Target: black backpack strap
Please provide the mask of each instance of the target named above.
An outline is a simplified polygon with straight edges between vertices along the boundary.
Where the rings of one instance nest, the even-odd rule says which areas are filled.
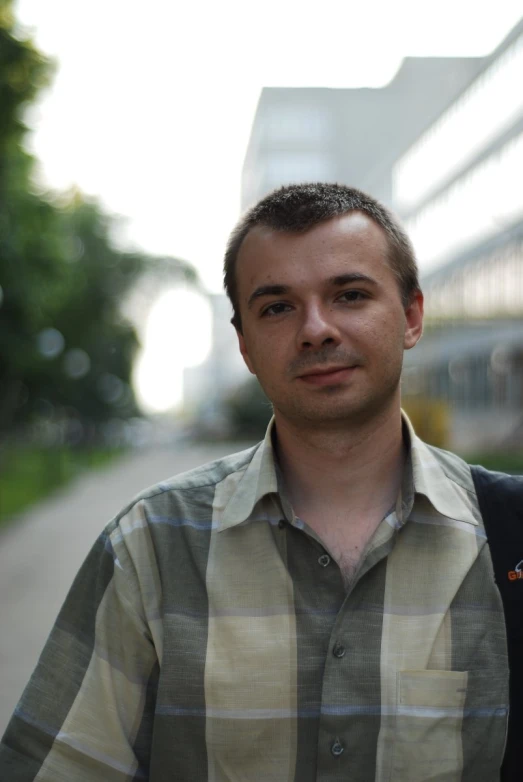
[[[501,776],[502,782],[520,782],[522,770],[523,704],[523,477],[488,471],[482,467],[471,467],[472,475],[492,557],[495,580],[501,595],[504,609],[507,634],[510,675],[510,708],[507,741]]]

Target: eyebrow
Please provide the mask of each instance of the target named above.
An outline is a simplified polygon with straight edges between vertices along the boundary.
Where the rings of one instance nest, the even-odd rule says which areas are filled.
[[[292,289],[288,286],[274,284],[276,285],[264,285],[257,288],[251,295],[248,300],[248,308],[251,308],[254,302],[258,299],[265,296],[278,296],[287,294]]]
[[[256,288],[249,298],[247,304],[250,309],[255,301],[264,296],[280,296],[288,294],[291,290],[290,286],[279,284],[273,284],[271,285],[263,285]],[[327,284],[333,287],[340,287],[357,282],[365,282],[372,285],[377,285],[376,280],[362,273],[354,272],[337,275],[328,279]]]
[[[329,279],[328,281],[333,287],[339,287],[356,282],[365,282],[373,285],[377,285],[377,281],[373,278],[362,273],[354,272],[335,276]]]

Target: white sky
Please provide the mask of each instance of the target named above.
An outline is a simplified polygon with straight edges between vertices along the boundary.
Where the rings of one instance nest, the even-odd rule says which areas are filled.
[[[18,20],[32,31],[39,48],[56,59],[59,67],[50,90],[29,117],[36,130],[30,146],[42,163],[43,182],[57,189],[76,184],[87,193],[98,195],[109,210],[127,217],[126,238],[149,252],[177,255],[195,263],[208,290],[221,291],[221,262],[226,236],[238,217],[241,167],[261,86],[322,86],[341,87],[382,86],[394,76],[403,55],[484,55],[495,46],[522,14],[521,0],[503,0],[481,7],[476,0],[439,0],[438,4],[409,0],[353,2],[349,0],[265,0],[256,4],[231,0],[216,2],[144,0],[19,0],[15,7]]]

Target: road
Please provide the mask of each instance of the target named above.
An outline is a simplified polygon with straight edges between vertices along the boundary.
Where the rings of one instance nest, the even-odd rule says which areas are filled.
[[[169,448],[137,451],[104,468],[84,474],[65,488],[26,513],[0,534],[0,737],[36,663],[40,652],[78,568],[105,524],[141,490],[152,484],[226,454],[247,447],[252,443],[199,445],[185,443]]]

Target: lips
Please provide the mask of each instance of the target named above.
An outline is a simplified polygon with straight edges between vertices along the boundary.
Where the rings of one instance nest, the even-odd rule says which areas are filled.
[[[314,369],[312,369],[300,375],[301,378],[313,376],[323,375],[330,374],[342,371],[348,369],[353,368],[349,366],[333,366],[331,367],[321,367]]]
[[[323,367],[311,370],[306,373],[299,376],[299,380],[309,385],[325,386],[328,385],[338,385],[348,380],[357,367],[355,366],[346,366],[338,367]]]

